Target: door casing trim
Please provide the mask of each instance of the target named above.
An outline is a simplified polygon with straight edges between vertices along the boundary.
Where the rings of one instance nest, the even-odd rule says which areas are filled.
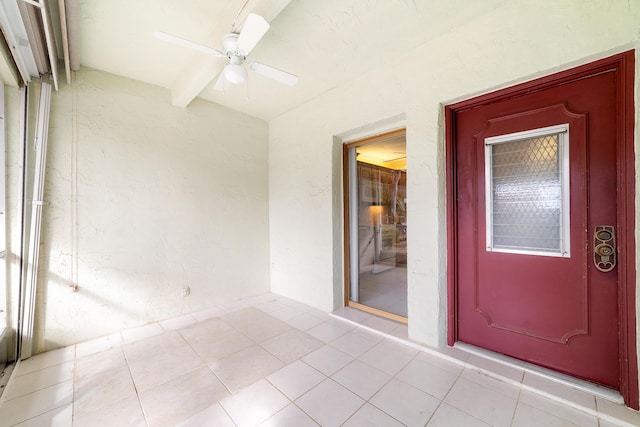
[[[620,270],[618,287],[620,377],[619,388],[627,406],[639,410],[638,375],[636,332],[636,289],[635,204],[634,99],[635,56],[632,50],[564,71],[445,106],[445,144],[447,244],[447,342],[450,347],[457,341],[457,222],[456,218],[457,206],[455,159],[455,122],[457,113],[491,103],[558,86],[602,72],[613,70],[617,72],[616,102],[618,111],[616,128],[619,132],[617,142],[617,216],[619,257],[618,264]]]

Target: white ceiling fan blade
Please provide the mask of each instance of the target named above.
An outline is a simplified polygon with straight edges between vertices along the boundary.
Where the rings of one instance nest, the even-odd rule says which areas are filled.
[[[154,32],[153,35],[160,40],[164,41],[181,46],[206,53],[218,57],[226,57],[226,55],[216,49],[212,48],[169,34],[162,32]]]
[[[258,62],[251,62],[248,66],[250,70],[254,71],[264,76],[289,86],[293,86],[297,84],[298,80],[297,76],[292,74],[275,68]]]
[[[269,23],[262,17],[251,12],[247,17],[244,25],[239,35],[237,43],[238,48],[247,54],[250,52],[261,39],[270,27]]]

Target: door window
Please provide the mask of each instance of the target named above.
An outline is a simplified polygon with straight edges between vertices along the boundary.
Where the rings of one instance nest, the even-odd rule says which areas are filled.
[[[568,186],[569,182],[568,153],[568,125],[562,125],[492,137],[485,139],[486,211],[487,250],[491,252],[502,252],[569,257],[569,209]]]

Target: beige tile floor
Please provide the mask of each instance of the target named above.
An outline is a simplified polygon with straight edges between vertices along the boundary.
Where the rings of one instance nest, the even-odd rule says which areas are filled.
[[[435,351],[406,340],[407,327],[348,308],[331,315],[278,296],[270,294],[156,323],[32,357],[17,366],[0,401],[0,426],[319,426],[589,426],[640,425],[640,414],[587,392],[559,384],[515,367],[499,364],[456,349]]]

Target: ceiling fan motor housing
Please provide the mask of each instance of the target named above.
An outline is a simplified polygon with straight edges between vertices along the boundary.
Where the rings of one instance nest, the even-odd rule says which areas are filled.
[[[226,55],[230,60],[234,57],[238,57],[242,60],[246,59],[246,53],[245,53],[238,49],[237,43],[239,34],[235,33],[230,33],[225,35],[222,42],[222,46],[224,51]]]

